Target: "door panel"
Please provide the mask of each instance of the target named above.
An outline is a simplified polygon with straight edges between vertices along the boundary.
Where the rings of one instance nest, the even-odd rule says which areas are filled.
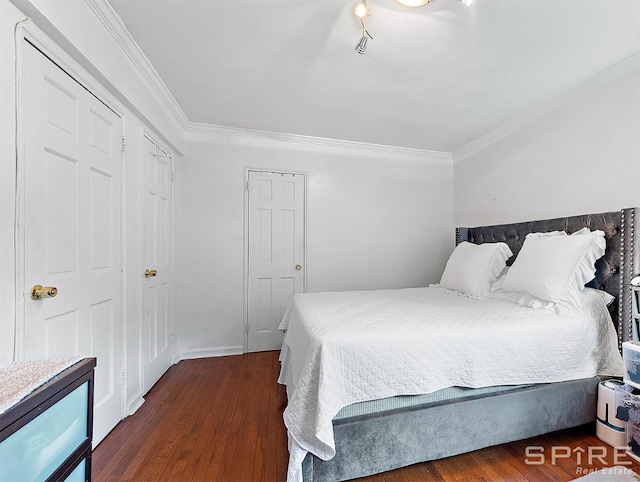
[[[96,356],[94,432],[94,443],[98,443],[122,418],[122,403],[121,228],[121,167],[120,139],[122,125],[121,118],[34,48],[24,44],[22,87],[24,158],[24,224],[24,356],[27,360],[76,356]],[[38,285],[58,287],[58,294],[54,298],[35,300],[30,298],[31,286]]]
[[[79,237],[76,214],[79,195],[78,190],[78,161],[59,153],[51,152],[45,146],[44,159],[45,178],[44,182],[45,186],[57,186],[58,189],[47,190],[44,194],[43,215],[41,219],[45,224],[43,234],[46,233],[46,244],[44,244],[44,263],[46,275],[73,276],[78,276],[77,263],[79,259],[77,250]]]
[[[249,351],[275,350],[281,347],[283,335],[277,328],[294,294],[304,291],[304,212],[305,176],[301,174],[249,171],[249,201],[248,211],[249,261],[247,346]]]
[[[113,229],[113,214],[112,210],[114,205],[112,179],[111,175],[92,168],[90,172],[90,204],[89,209],[90,231],[90,268],[92,272],[108,272],[114,270],[112,249],[114,236]]]
[[[172,227],[171,216],[171,158],[146,137],[143,143],[143,251],[144,269],[156,271],[155,276],[146,276],[143,286],[143,382],[144,392],[148,391],[171,365],[171,353],[172,313],[171,300],[172,292],[171,231]]]

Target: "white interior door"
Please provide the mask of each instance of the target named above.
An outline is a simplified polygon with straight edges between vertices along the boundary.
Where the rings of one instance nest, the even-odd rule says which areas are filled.
[[[304,291],[305,234],[304,223],[305,189],[306,183],[304,174],[249,171],[248,180],[248,270],[247,347],[249,352],[281,349],[283,334],[278,330],[278,326],[294,294]]]
[[[145,394],[171,365],[172,321],[172,284],[171,237],[172,228],[171,187],[172,159],[145,136],[143,143],[143,257],[145,279],[143,283],[143,386]]]
[[[23,218],[24,308],[24,358],[28,360],[77,356],[97,356],[95,379],[94,443],[98,443],[122,418],[123,397],[122,393],[121,234],[121,143],[122,123],[120,117],[34,48],[26,43],[23,49],[22,92],[24,157]],[[29,296],[34,285],[57,287],[58,293],[54,298],[34,300]]]

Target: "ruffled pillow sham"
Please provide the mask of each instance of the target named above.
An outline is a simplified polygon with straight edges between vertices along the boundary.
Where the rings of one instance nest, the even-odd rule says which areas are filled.
[[[528,306],[535,309],[540,309],[563,315],[570,315],[574,314],[574,308],[552,302],[541,300],[532,296],[527,293],[506,291],[502,288],[504,279],[506,272],[503,272],[493,284],[492,282],[490,293],[488,298],[516,303],[524,306]],[[587,292],[594,292],[602,301],[608,307],[615,298],[610,294],[602,290],[590,288],[583,288],[581,295]]]
[[[548,303],[553,304],[553,311],[563,314],[570,314],[581,307],[581,293],[585,285],[595,277],[595,262],[604,255],[606,245],[603,231],[590,231],[587,227],[569,236],[562,232],[546,233],[533,233],[528,235],[514,263],[505,275],[500,287],[495,289],[492,297],[499,297],[499,289],[511,293],[503,295],[502,299],[510,299],[526,306],[549,308]]]
[[[507,259],[513,254],[506,243],[486,243],[478,245],[467,242],[462,242],[455,248],[446,265],[439,286],[451,290],[460,292],[475,298],[486,298],[489,294],[491,285],[505,267]]]

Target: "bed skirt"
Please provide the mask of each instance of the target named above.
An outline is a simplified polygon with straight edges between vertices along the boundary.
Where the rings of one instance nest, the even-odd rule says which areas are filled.
[[[523,387],[508,391],[458,399],[448,403],[443,401],[334,420],[335,457],[326,462],[309,453],[303,463],[303,478],[304,482],[341,481],[374,474],[426,461],[439,459],[593,422],[596,416],[598,377],[593,378]]]

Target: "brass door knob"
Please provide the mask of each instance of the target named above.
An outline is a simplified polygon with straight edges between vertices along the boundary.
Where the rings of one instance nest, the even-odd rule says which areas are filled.
[[[300,270],[302,269],[302,265],[300,264],[296,264],[295,267],[295,269],[299,271]]]
[[[153,277],[157,276],[157,270],[153,270],[147,269],[145,271],[145,278]]]
[[[38,300],[46,298],[52,298],[56,296],[58,292],[58,288],[49,286],[45,287],[40,285],[34,285],[31,290],[31,298],[34,300]]]

